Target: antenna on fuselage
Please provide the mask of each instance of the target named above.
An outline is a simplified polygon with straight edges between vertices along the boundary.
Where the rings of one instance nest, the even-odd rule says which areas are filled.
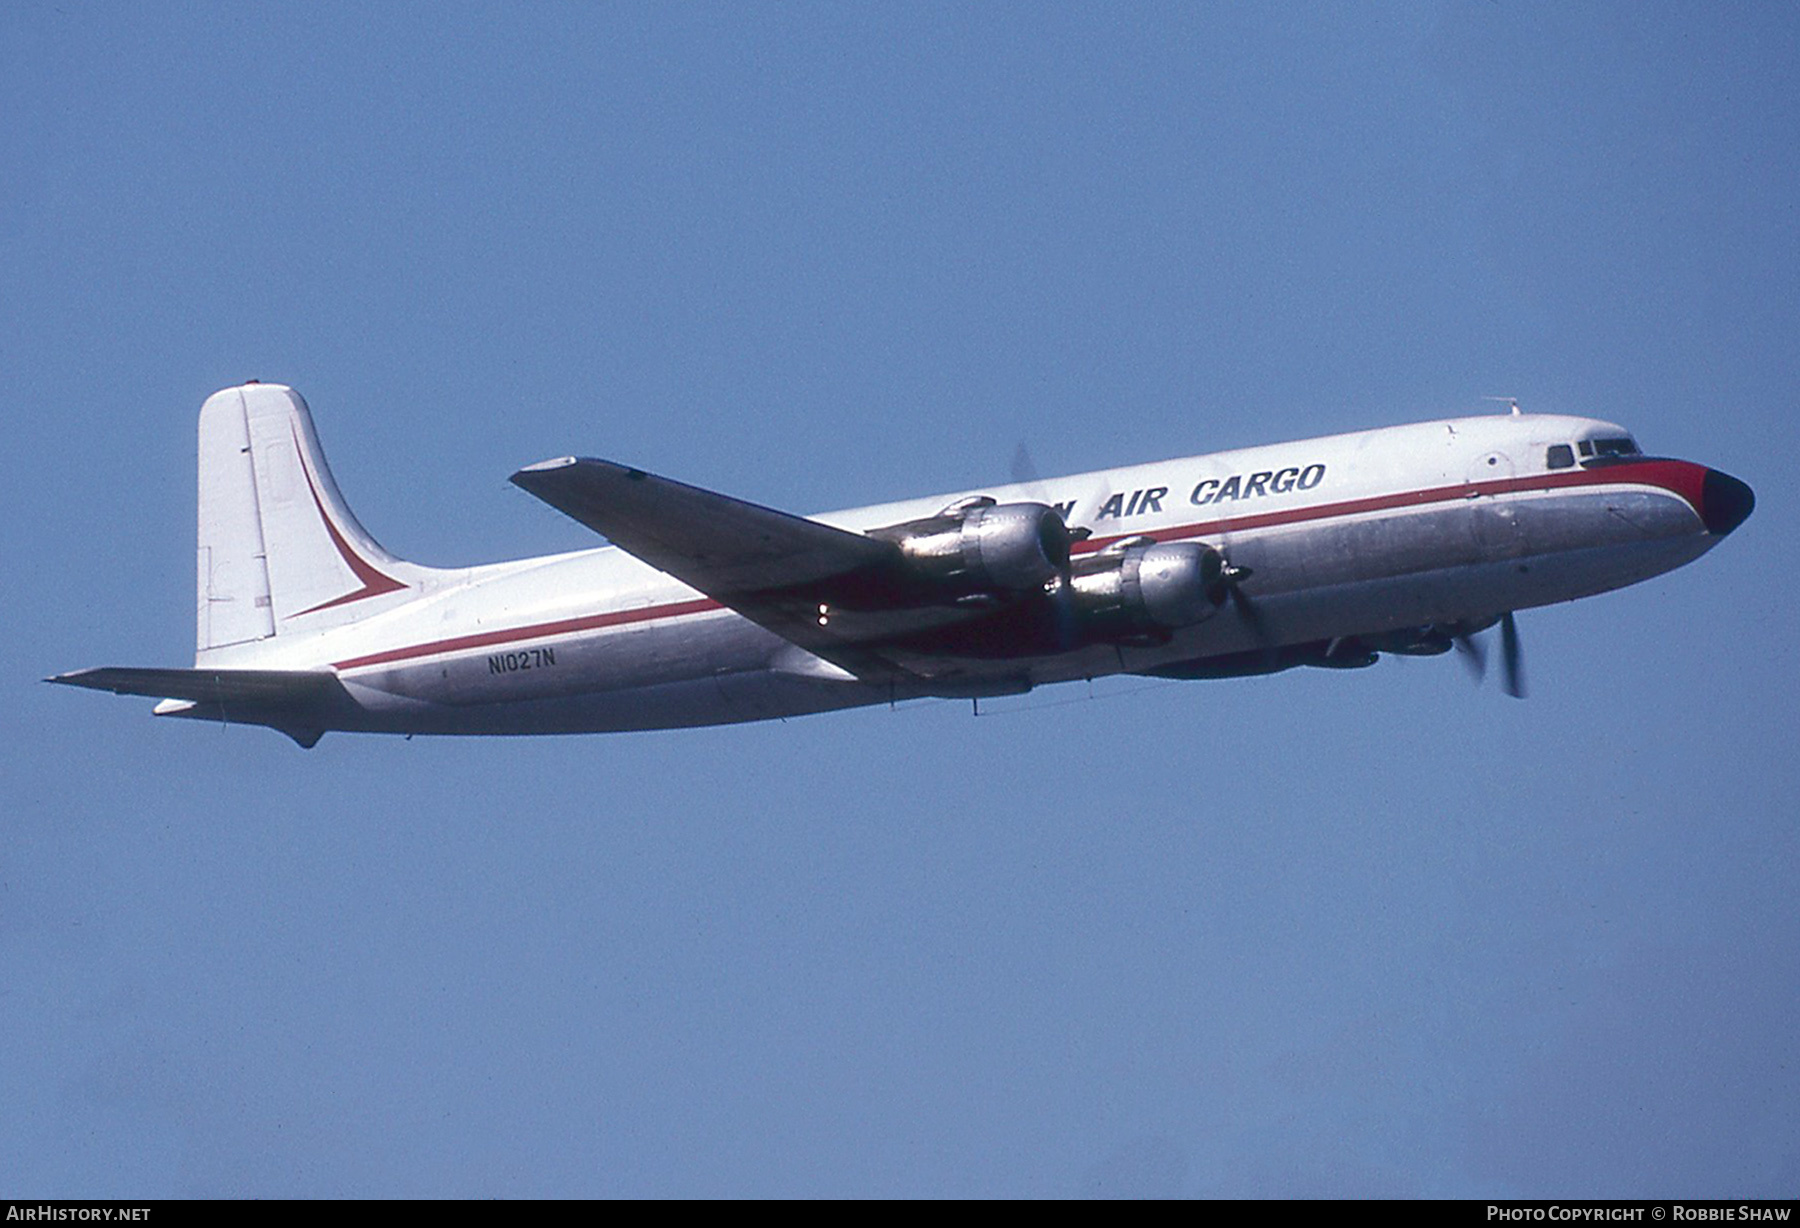
[[[1502,402],[1508,405],[1513,416],[1519,416],[1521,412],[1518,398],[1513,396],[1493,395],[1486,395],[1482,399],[1491,401]]]

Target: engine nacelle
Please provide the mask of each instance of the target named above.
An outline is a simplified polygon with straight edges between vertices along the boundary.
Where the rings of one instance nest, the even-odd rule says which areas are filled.
[[[1086,635],[1098,640],[1165,642],[1171,632],[1203,621],[1218,610],[1227,597],[1226,564],[1217,549],[1198,543],[1160,544],[1142,541],[1122,544],[1075,563],[1073,570],[1070,600]]]
[[[869,535],[893,541],[900,549],[908,571],[953,598],[978,594],[1023,594],[1043,589],[1046,584],[1069,569],[1070,533],[1056,509],[1037,503],[998,504],[990,498],[982,497],[961,502],[935,517],[870,531]]]

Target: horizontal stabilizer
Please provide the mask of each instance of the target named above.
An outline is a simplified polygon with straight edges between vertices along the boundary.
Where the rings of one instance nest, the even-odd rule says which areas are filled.
[[[333,713],[354,704],[333,672],[311,671],[99,667],[48,677],[48,682],[122,694],[185,701],[192,707],[159,707],[158,713],[271,726],[308,748],[317,742]]]
[[[287,706],[328,701],[345,695],[334,674],[327,672],[264,670],[206,670],[196,669],[103,667],[80,670],[47,678],[48,682],[148,697],[184,699],[199,703],[250,704],[261,706]]]

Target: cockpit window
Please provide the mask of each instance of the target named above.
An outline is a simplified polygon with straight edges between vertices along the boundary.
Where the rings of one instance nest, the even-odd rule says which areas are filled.
[[[1549,447],[1547,453],[1547,467],[1553,470],[1573,467],[1575,460],[1572,446],[1568,444],[1557,444]]]
[[[1593,440],[1596,455],[1601,456],[1627,456],[1639,454],[1640,449],[1631,437],[1613,437]]]
[[[1591,440],[1578,440],[1578,446],[1580,454],[1583,458],[1591,458],[1594,454],[1594,446]]]

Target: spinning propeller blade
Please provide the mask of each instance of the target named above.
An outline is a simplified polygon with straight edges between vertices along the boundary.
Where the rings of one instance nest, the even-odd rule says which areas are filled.
[[[1501,616],[1502,678],[1503,687],[1507,694],[1515,698],[1525,698],[1525,690],[1522,663],[1522,651],[1513,613],[1509,611]]]
[[[1504,692],[1515,698],[1525,698],[1525,692],[1521,645],[1514,615],[1510,610],[1499,617],[1501,645],[1501,679]],[[1487,662],[1487,647],[1465,623],[1448,628],[1457,651],[1477,684],[1485,677]]]

